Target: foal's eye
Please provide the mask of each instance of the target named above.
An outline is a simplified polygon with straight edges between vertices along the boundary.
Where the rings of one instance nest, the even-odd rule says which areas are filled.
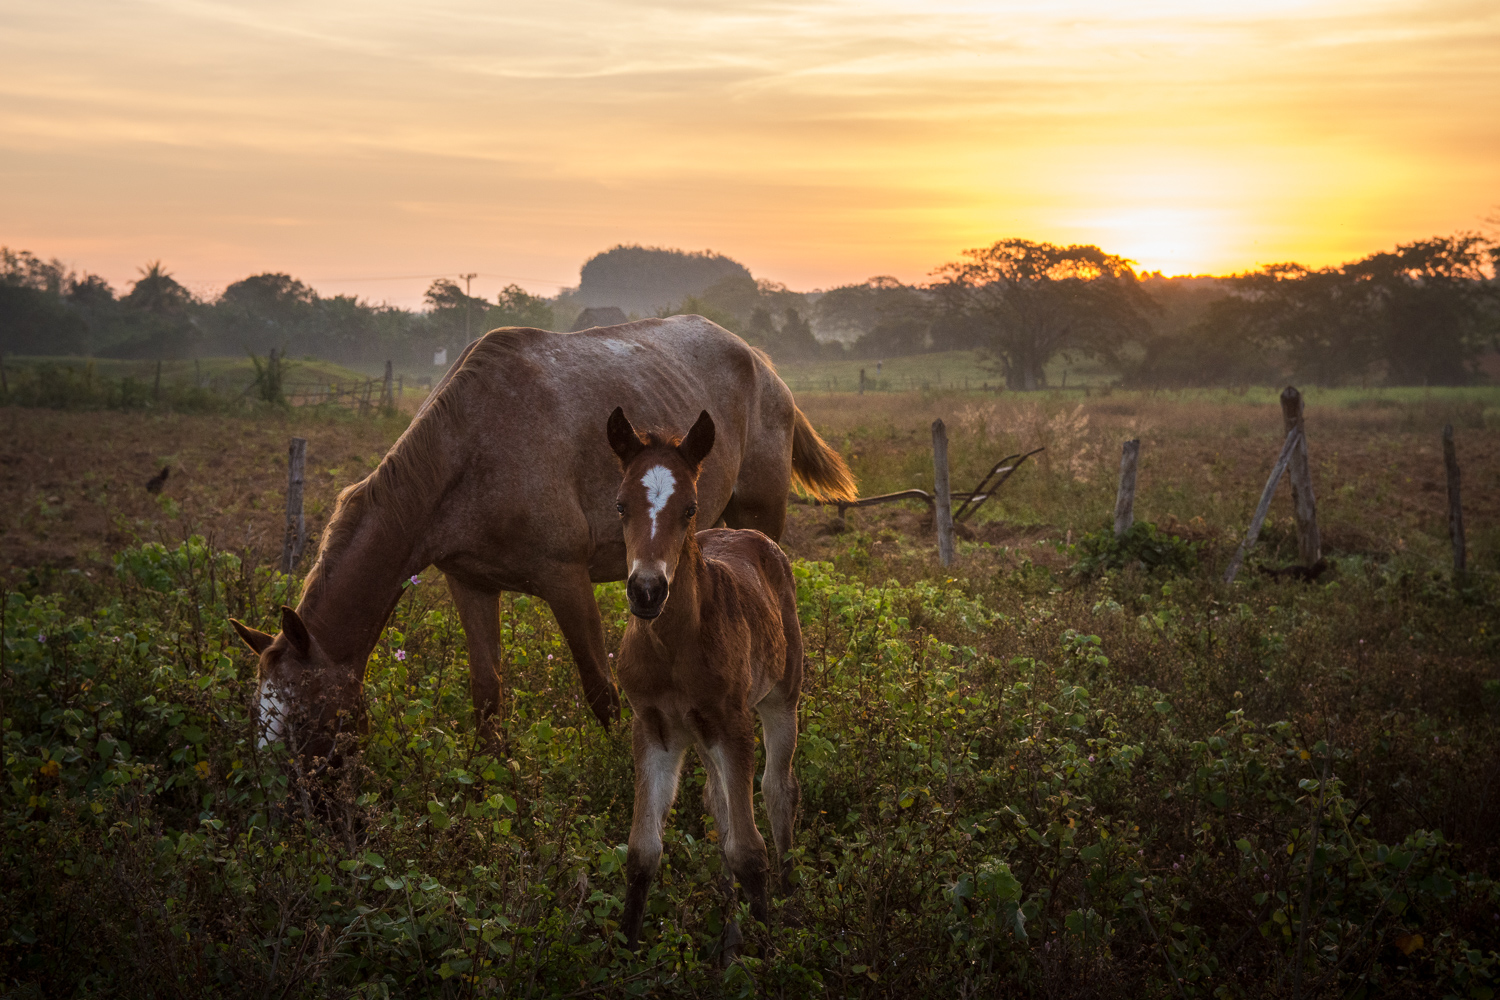
[[[684,514],[685,518],[690,519],[697,513],[697,503],[691,503],[686,506]]]
[[[625,505],[621,502],[617,502],[615,506],[617,513],[623,516],[625,512]]]

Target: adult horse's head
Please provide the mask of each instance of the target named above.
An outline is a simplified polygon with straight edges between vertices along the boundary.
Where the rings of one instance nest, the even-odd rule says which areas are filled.
[[[667,598],[686,536],[694,531],[697,508],[697,478],[702,463],[714,445],[715,430],[711,416],[704,410],[687,435],[679,440],[665,440],[653,434],[641,436],[618,406],[608,420],[608,439],[622,466],[623,478],[615,503],[622,519],[626,552],[627,596],[633,615],[648,620],[658,617]]]
[[[257,689],[252,711],[259,748],[283,740],[305,759],[333,757],[337,734],[356,730],[362,723],[360,674],[338,669],[319,645],[296,610],[282,606],[282,631],[274,637],[231,618],[230,622],[242,640],[259,656]]]

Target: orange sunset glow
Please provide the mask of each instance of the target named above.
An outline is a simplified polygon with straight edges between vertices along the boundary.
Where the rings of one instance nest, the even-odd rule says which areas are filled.
[[[320,290],[412,305],[433,276],[477,271],[476,295],[514,281],[541,295],[575,282],[587,257],[618,242],[719,250],[796,289],[827,287],[885,273],[916,282],[963,249],[1006,237],[1094,244],[1166,273],[1227,273],[1287,259],[1322,266],[1437,233],[1483,228],[1500,202],[1500,6],[1485,2],[1278,1],[1253,4],[858,0],[763,2],[348,3],[84,0],[7,6],[0,20],[0,242],[103,274],[121,288],[157,258],[193,290],[207,295],[254,271],[290,271]]]

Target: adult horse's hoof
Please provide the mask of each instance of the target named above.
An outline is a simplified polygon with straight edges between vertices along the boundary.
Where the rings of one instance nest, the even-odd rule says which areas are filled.
[[[621,710],[621,703],[616,689],[611,686],[591,693],[589,699],[590,707],[600,724],[607,730],[620,720]]]

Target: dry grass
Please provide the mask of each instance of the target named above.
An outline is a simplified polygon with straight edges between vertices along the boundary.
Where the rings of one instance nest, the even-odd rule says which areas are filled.
[[[1045,446],[1049,450],[1016,474],[979,520],[1000,523],[979,533],[997,542],[1014,537],[1050,538],[1097,529],[1113,515],[1120,442],[1135,436],[1142,440],[1136,515],[1193,537],[1232,545],[1248,523],[1282,440],[1282,418],[1273,396],[1116,394],[1084,400],[1073,394],[1007,394],[995,400],[966,395],[805,395],[798,401],[822,433],[849,458],[863,496],[913,487],[932,489],[930,422],[940,417],[948,424],[954,489],[968,489],[1003,455]],[[1306,417],[1322,533],[1328,553],[1408,560],[1414,569],[1441,566],[1449,559],[1445,480],[1439,434],[1444,423],[1454,423],[1464,475],[1464,499],[1471,567],[1500,571],[1500,426],[1494,402],[1469,392],[1405,399],[1337,392],[1326,402],[1310,391]],[[1290,540],[1292,508],[1285,485],[1275,498],[1263,538],[1272,554]],[[859,523],[902,525],[910,515],[863,511],[849,515]]]

